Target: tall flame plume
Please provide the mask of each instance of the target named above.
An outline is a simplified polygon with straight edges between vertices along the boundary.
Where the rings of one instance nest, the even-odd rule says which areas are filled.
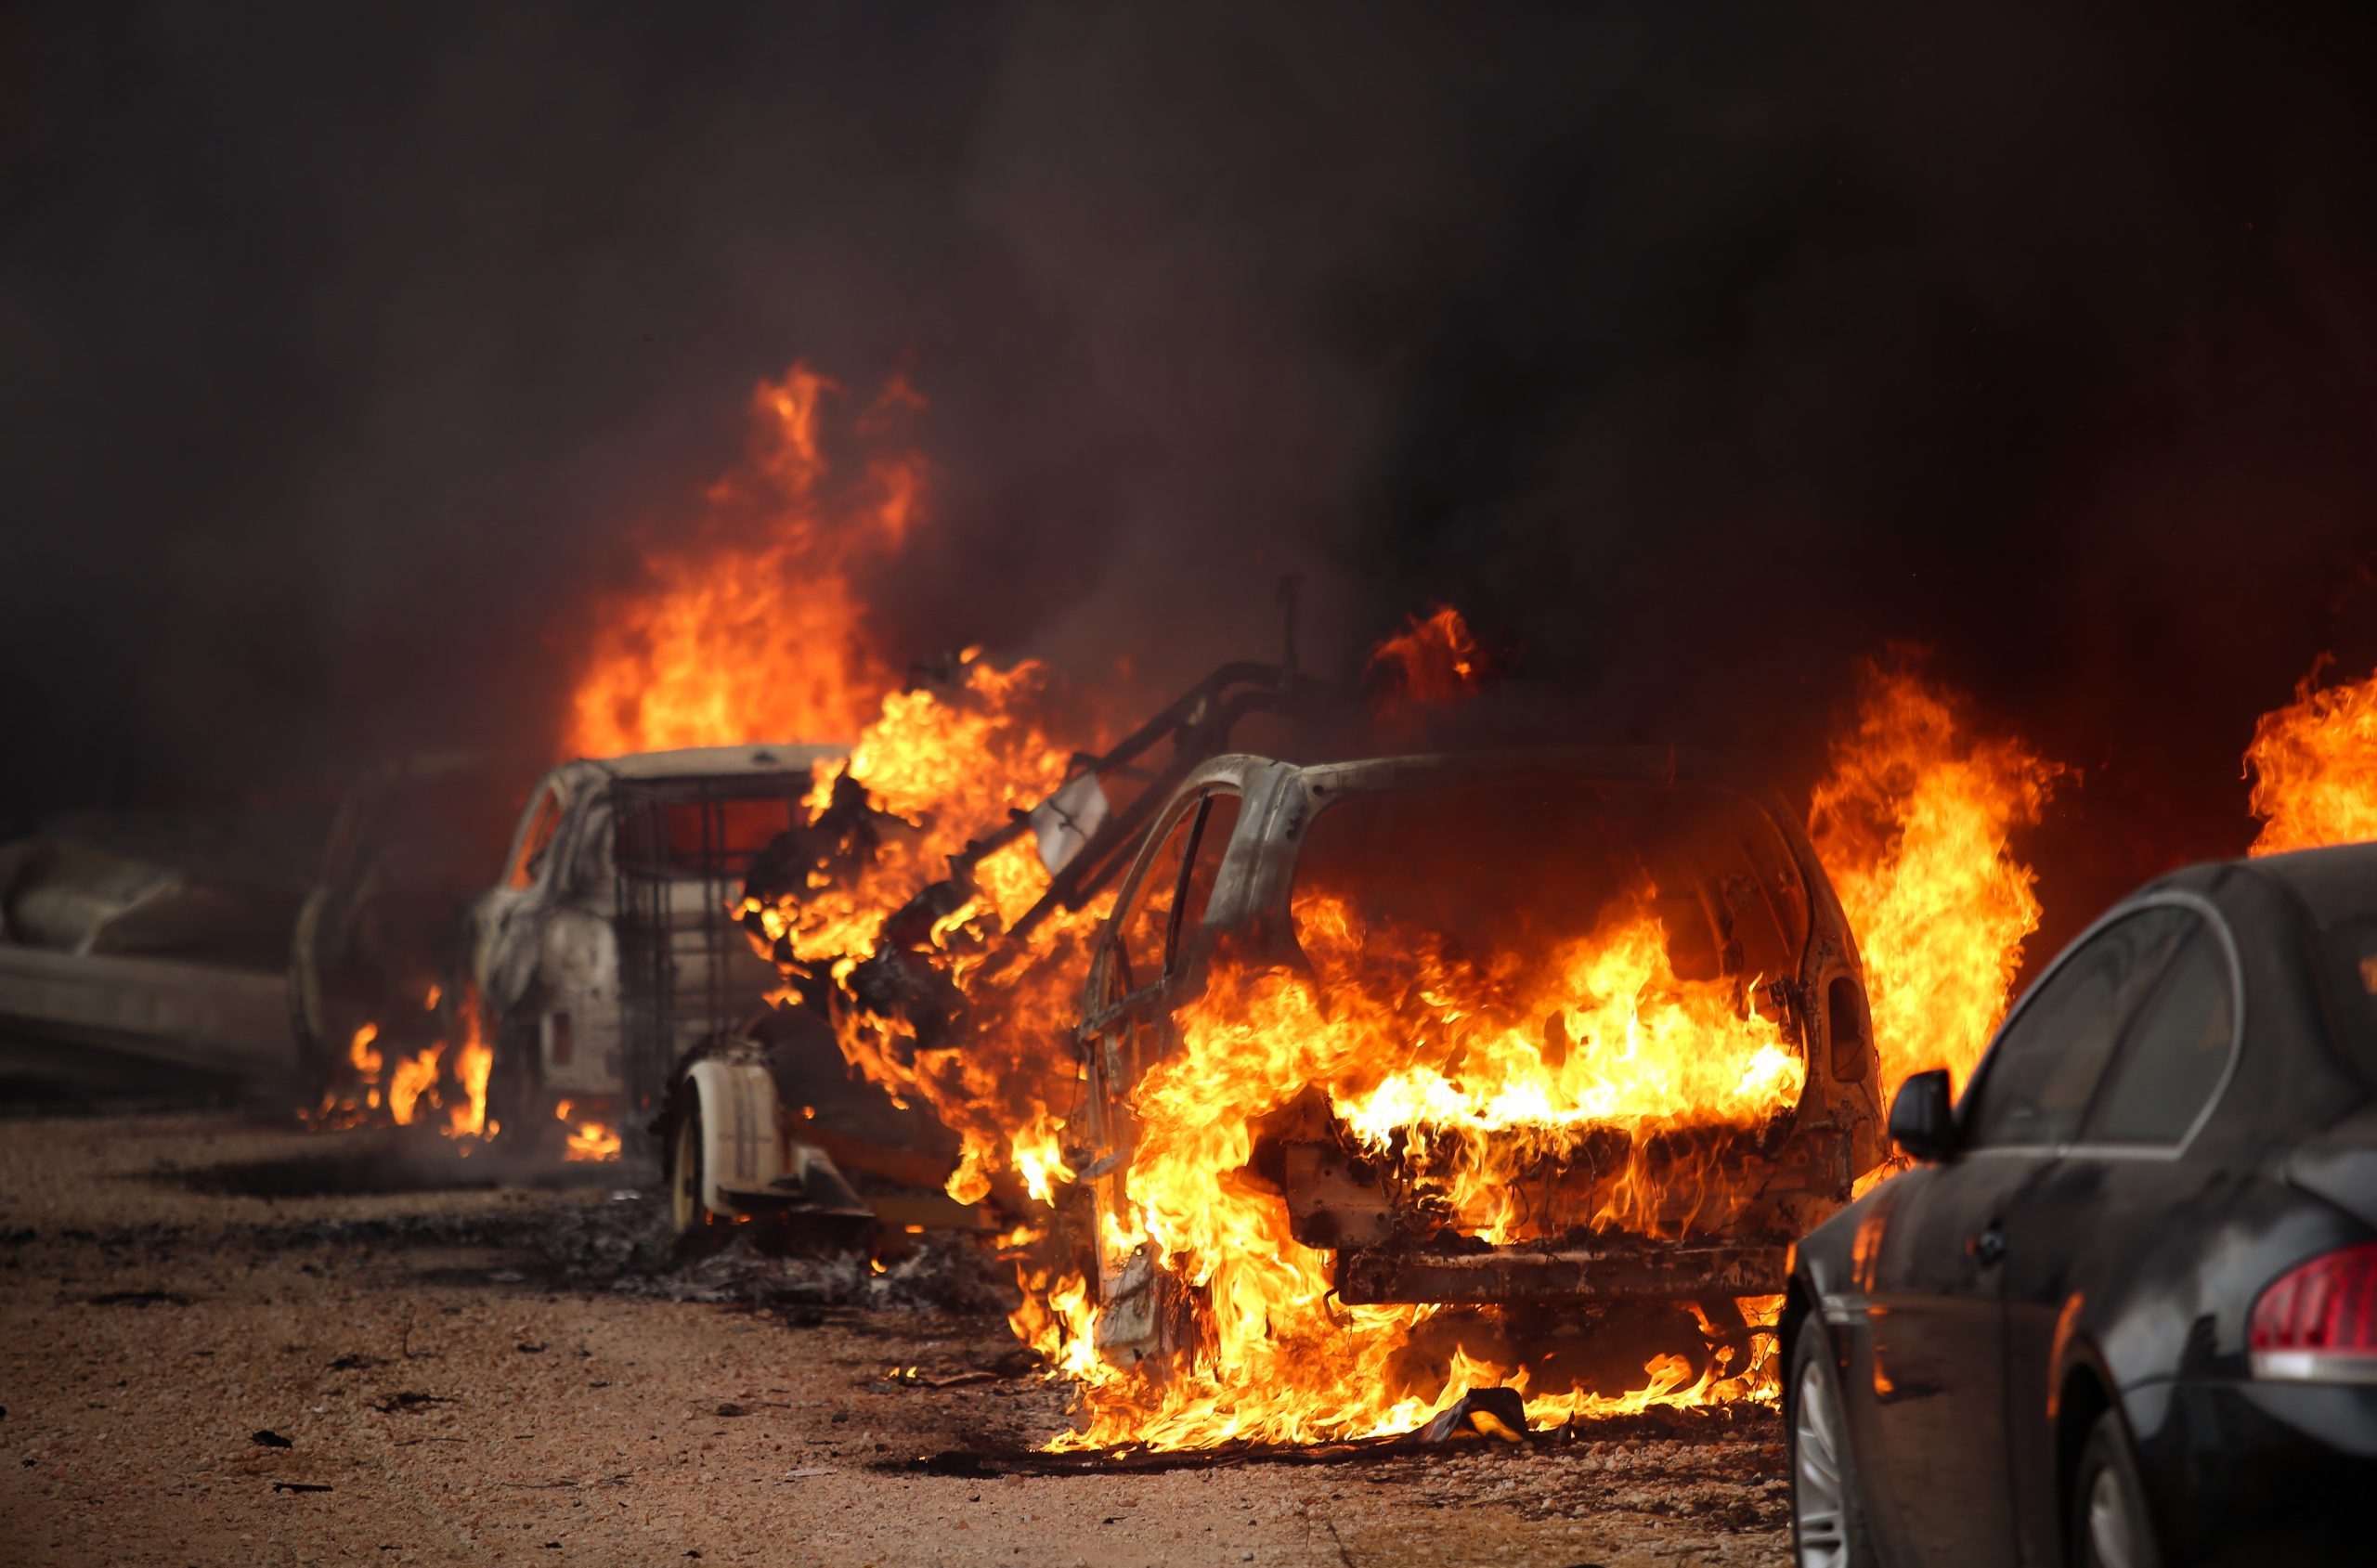
[[[2035,871],[2014,853],[2014,832],[2036,823],[2064,769],[2035,755],[2016,739],[1978,737],[1951,696],[1902,662],[1868,666],[1853,728],[1834,745],[1830,771],[1812,797],[1811,836],[1860,943],[1887,1106],[1907,1075],[1945,1067],[1959,1089],[1978,1063],[2008,1004],[2026,941],[2041,922]]]
[[[714,486],[692,544],[645,554],[645,586],[604,606],[574,700],[565,745],[568,755],[604,757],[636,751],[768,740],[833,740],[855,735],[895,679],[867,627],[861,577],[904,546],[924,495],[925,464],[896,433],[924,402],[905,380],[893,381],[855,424],[868,453],[848,477],[828,448],[823,414],[839,388],[807,366],[796,364],[781,381],[760,383],[752,397],[753,444],[747,461]]]
[[[2298,685],[2294,702],[2261,717],[2244,758],[2253,776],[2249,806],[2263,825],[2248,852],[2259,856],[2323,846],[2377,840],[2377,672],[2358,681],[2319,686],[2323,660]]]

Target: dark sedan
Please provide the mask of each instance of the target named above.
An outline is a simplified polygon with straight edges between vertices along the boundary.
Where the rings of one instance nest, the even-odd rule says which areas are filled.
[[[1814,1231],[1796,1251],[1783,1325],[1797,1557],[1807,1568],[2058,1562],[2129,1568],[2377,1562],[2377,845],[2185,869],[2136,893],[2082,936],[2019,1002],[1953,1111],[1944,1072],[1911,1078],[1892,1107],[1891,1134],[1916,1161]]]

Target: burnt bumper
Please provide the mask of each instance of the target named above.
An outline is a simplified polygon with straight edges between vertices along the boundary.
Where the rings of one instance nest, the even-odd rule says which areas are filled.
[[[1341,1253],[1337,1273],[1337,1295],[1347,1304],[1406,1302],[1488,1303],[1514,1302],[1592,1302],[1773,1294],[1783,1291],[1787,1273],[1788,1244],[1782,1239],[1720,1243],[1629,1241],[1559,1247],[1513,1247],[1454,1253],[1381,1246]]]

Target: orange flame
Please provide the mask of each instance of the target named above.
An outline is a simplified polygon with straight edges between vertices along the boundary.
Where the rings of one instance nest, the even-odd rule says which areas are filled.
[[[565,1099],[558,1102],[555,1108],[556,1119],[567,1128],[565,1160],[571,1162],[607,1161],[617,1160],[621,1156],[622,1141],[617,1127],[604,1121],[578,1114],[571,1100]]]
[[[447,1112],[440,1128],[449,1137],[474,1139],[494,1135],[484,1115],[486,1086],[493,1055],[479,1040],[475,998],[466,991],[458,1011],[466,1034],[464,1049],[449,1060],[447,1042],[442,1038],[409,1054],[396,1049],[376,1022],[368,1022],[354,1031],[345,1059],[352,1082],[344,1091],[333,1087],[304,1120],[317,1128],[350,1128],[376,1122],[404,1126],[425,1121],[431,1108]],[[433,984],[422,1005],[434,1014],[442,991]]]
[[[493,1062],[492,1051],[483,1041],[478,1002],[475,992],[466,990],[459,1012],[464,1036],[455,1058],[455,1076],[464,1098],[449,1108],[448,1135],[468,1138],[493,1138],[500,1129],[487,1117],[487,1087]]]
[[[1414,708],[1453,702],[1476,693],[1493,672],[1494,663],[1457,608],[1441,604],[1428,615],[1409,616],[1403,629],[1383,639],[1372,651],[1364,667],[1363,684],[1373,717],[1388,720],[1407,717]]]
[[[393,1119],[399,1126],[412,1123],[419,1101],[436,1082],[444,1048],[441,1044],[429,1047],[416,1056],[397,1065],[392,1076],[389,1092],[389,1108]]]
[[[1127,1169],[1128,1214],[1104,1221],[1110,1258],[1142,1249],[1206,1306],[1198,1346],[1183,1366],[1113,1367],[1092,1349],[1095,1319],[1082,1279],[1026,1271],[1027,1302],[1013,1327],[1082,1388],[1075,1430],[1054,1445],[1197,1447],[1241,1439],[1299,1443],[1403,1432],[1471,1389],[1504,1385],[1522,1391],[1531,1422],[1597,1417],[1650,1406],[1773,1395],[1770,1369],[1728,1349],[1695,1362],[1673,1351],[1654,1355],[1622,1391],[1551,1379],[1486,1326],[1460,1323],[1429,1305],[1346,1305],[1334,1299],[1331,1255],[1297,1240],[1279,1195],[1246,1179],[1261,1121],[1318,1085],[1332,1117],[1369,1159],[1396,1172],[1399,1212],[1428,1212],[1461,1234],[1494,1242],[1578,1228],[1673,1236],[1723,1223],[1746,1191],[1726,1191],[1715,1133],[1751,1133],[1796,1106],[1806,1070],[1798,1050],[1739,979],[1682,979],[1669,964],[1667,936],[1643,888],[1587,931],[1533,952],[1456,955],[1435,932],[1365,926],[1328,892],[1305,896],[1295,917],[1314,974],[1225,965],[1180,1018],[1180,1042],[1132,1091],[1137,1138]],[[1617,1146],[1612,1160],[1577,1158],[1593,1137]],[[1703,1160],[1665,1135],[1702,1134]]]
[[[1834,745],[1830,774],[1813,794],[1811,835],[1860,945],[1879,1059],[1884,1107],[1908,1074],[1944,1066],[1959,1087],[1978,1062],[2007,1009],[2025,941],[2040,924],[2034,871],[2009,849],[2012,831],[2036,823],[2063,768],[2037,758],[2016,740],[1975,737],[1951,699],[1903,665],[1868,667],[1854,730]]]
[[[565,745],[572,756],[608,756],[635,751],[770,740],[828,740],[854,734],[894,677],[869,634],[856,580],[863,569],[901,551],[922,499],[924,467],[918,456],[885,439],[898,417],[923,405],[907,382],[895,380],[858,426],[878,447],[851,482],[838,482],[821,426],[825,403],[838,389],[815,371],[796,363],[781,382],[761,383],[754,394],[754,446],[744,468],[712,486],[699,546],[646,556],[648,587],[604,607],[575,696]]]
[[[745,906],[767,949],[794,978],[842,980],[876,949],[886,919],[933,879],[968,841],[1044,798],[1064,782],[1072,750],[1049,737],[1054,694],[1046,669],[1029,661],[1003,670],[968,653],[952,687],[893,693],[883,699],[878,719],[863,732],[843,771],[893,826],[856,870],[812,872],[806,888]],[[962,1201],[979,1201],[997,1171],[1013,1170],[1043,1199],[1062,1166],[1056,1137],[1078,1076],[1062,1039],[1079,973],[1062,961],[1104,909],[1058,913],[1036,931],[1031,962],[989,974],[980,961],[981,943],[1020,915],[1046,889],[1047,876],[1027,837],[986,858],[974,869],[975,894],[935,922],[929,942],[970,1005],[959,1033],[923,1044],[910,1020],[841,1007],[833,1019],[845,1058],[901,1101],[926,1104],[961,1137],[961,1158],[948,1190]],[[825,813],[834,801],[835,776],[821,773],[808,806]]]
[[[2261,716],[2244,758],[2254,776],[2250,798],[2251,810],[2264,823],[2248,853],[2259,856],[2323,846],[2377,840],[2377,672],[2357,682],[2320,687],[2317,683],[2327,661],[2322,659],[2297,687],[2294,703]]]

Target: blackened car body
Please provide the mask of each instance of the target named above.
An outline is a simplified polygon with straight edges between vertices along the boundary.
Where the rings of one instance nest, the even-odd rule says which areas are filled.
[[[1910,1079],[1892,1108],[1891,1133],[1920,1163],[1867,1192],[1797,1248],[1783,1324],[1797,1555],[1803,1565],[2377,1563],[2369,1492],[2377,1476],[2377,845],[2192,867],[2149,885],[2082,935],[2020,999],[1952,1113],[1944,1072]]]

